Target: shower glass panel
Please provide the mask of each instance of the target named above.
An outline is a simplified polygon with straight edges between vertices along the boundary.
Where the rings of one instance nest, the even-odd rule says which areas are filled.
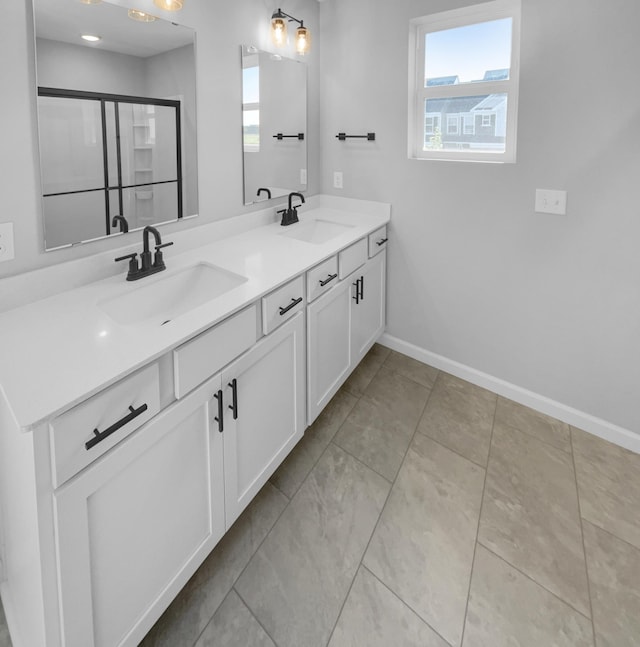
[[[42,189],[45,196],[100,188],[104,186],[103,134],[102,129],[101,104],[99,100],[81,100],[69,98],[38,96],[38,107],[40,118],[40,141],[42,176]]]

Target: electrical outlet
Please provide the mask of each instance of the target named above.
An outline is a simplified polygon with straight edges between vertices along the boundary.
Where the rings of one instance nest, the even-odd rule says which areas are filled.
[[[567,195],[566,191],[556,190],[550,190],[536,189],[535,202],[535,211],[539,213],[546,213],[558,215],[566,215],[566,209]]]
[[[300,184],[302,185],[306,185],[307,183],[307,170],[308,169],[304,168],[300,170]]]
[[[340,171],[335,171],[333,175],[333,184],[334,188],[339,189],[343,189],[343,173]]]
[[[12,260],[15,256],[14,251],[13,223],[0,223],[0,262]]]

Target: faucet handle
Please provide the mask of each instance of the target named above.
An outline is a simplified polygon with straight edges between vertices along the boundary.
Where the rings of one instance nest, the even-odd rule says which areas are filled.
[[[124,260],[129,260],[129,265],[127,277],[127,280],[133,280],[137,275],[139,270],[137,258],[137,253],[133,253],[113,259],[117,262]]]
[[[173,241],[168,242],[160,244],[155,246],[155,250],[153,266],[155,268],[159,268],[163,269],[166,267],[163,258],[163,254],[160,250],[163,248],[173,245]]]

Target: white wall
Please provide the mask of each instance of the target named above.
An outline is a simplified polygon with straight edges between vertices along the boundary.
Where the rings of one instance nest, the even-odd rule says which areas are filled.
[[[502,165],[407,160],[407,100],[409,18],[469,4],[472,0],[404,0],[391,5],[385,0],[327,0],[321,4],[322,57],[321,130],[323,192],[390,202],[393,208],[388,276],[388,332],[401,340],[638,433],[640,429],[640,202],[637,191],[640,174],[640,90],[638,80],[640,4],[635,0],[590,1],[578,0],[522,0],[522,56],[517,164]],[[567,189],[569,211],[565,217],[533,213],[535,188]],[[338,142],[334,136],[339,131],[358,133],[376,131],[377,141]],[[332,189],[332,171],[344,172],[344,191]]]
[[[265,204],[243,207],[242,177],[240,44],[245,43],[267,50],[272,50],[268,32],[270,17],[276,6],[267,0],[240,0],[227,3],[191,0],[178,15],[166,13],[165,17],[197,29],[199,207],[200,217],[191,221],[166,225],[163,230],[169,240],[171,232],[181,228],[193,227],[261,208]],[[68,249],[44,253],[37,149],[33,31],[31,6],[28,0],[7,2],[0,23],[0,81],[4,97],[0,105],[0,139],[2,146],[0,157],[0,222],[14,222],[16,259],[0,264],[0,278],[17,274],[33,269],[117,248],[123,244],[122,236]],[[305,59],[309,66],[309,195],[317,193],[319,182],[318,112],[319,84],[319,38],[312,51]],[[301,17],[312,30],[317,29],[319,21],[319,6],[316,0],[288,0],[287,13]],[[151,0],[117,0],[119,4],[158,14]],[[293,50],[284,50],[281,54],[293,57]]]

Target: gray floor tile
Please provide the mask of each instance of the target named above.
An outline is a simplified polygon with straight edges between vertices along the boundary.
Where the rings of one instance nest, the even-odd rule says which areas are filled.
[[[369,384],[363,393],[362,398],[379,406],[381,410],[385,410],[388,418],[395,419],[414,432],[429,396],[431,390],[383,366]]]
[[[584,535],[596,637],[598,647],[637,647],[640,643],[640,550],[593,525],[584,521]]]
[[[194,647],[275,647],[275,645],[233,589],[216,612],[211,621],[207,626]]]
[[[450,647],[447,643],[439,636],[396,596],[365,568],[360,567],[328,647]]]
[[[360,397],[380,368],[391,351],[387,348],[378,344],[374,345],[348,378],[342,387],[342,389],[357,397]]]
[[[571,452],[570,427],[565,423],[513,401],[499,396],[496,409],[495,419],[496,423],[500,423],[517,429],[522,432],[536,437],[567,452]]]
[[[335,395],[312,425],[306,430],[303,438],[296,446],[269,480],[288,497],[292,498],[357,402],[357,398],[342,389]]]
[[[430,389],[434,386],[439,370],[405,355],[395,351],[391,351],[387,357],[384,364],[385,367],[410,379]]]
[[[192,645],[224,599],[236,580],[287,504],[287,498],[268,482],[234,524],[143,640],[142,647],[171,647]]]
[[[582,516],[589,521],[640,548],[640,456],[583,431],[572,428],[572,437]]]
[[[336,446],[331,444],[307,478],[236,584],[236,589],[258,620],[280,647],[324,647],[328,640],[388,493],[390,485],[387,481]]]
[[[418,431],[427,435],[471,460],[483,466],[487,463],[497,396],[491,392],[448,374],[440,372],[432,390],[426,409],[418,427]]]
[[[478,541],[585,615],[590,615],[585,565],[575,479],[571,455],[531,436],[500,424],[496,421],[493,434]]]
[[[1,601],[0,602],[0,647],[12,647],[12,642],[9,634],[4,611]]]
[[[369,385],[364,394],[349,415],[334,439],[336,443],[389,480],[394,479],[401,464],[429,395],[428,389],[410,380],[383,367]]]
[[[466,621],[463,647],[593,647],[593,637],[591,621],[481,546],[477,546]]]
[[[406,456],[365,556],[363,563],[439,634],[454,646],[459,644],[462,631],[485,474],[483,469],[421,434],[417,434]]]

